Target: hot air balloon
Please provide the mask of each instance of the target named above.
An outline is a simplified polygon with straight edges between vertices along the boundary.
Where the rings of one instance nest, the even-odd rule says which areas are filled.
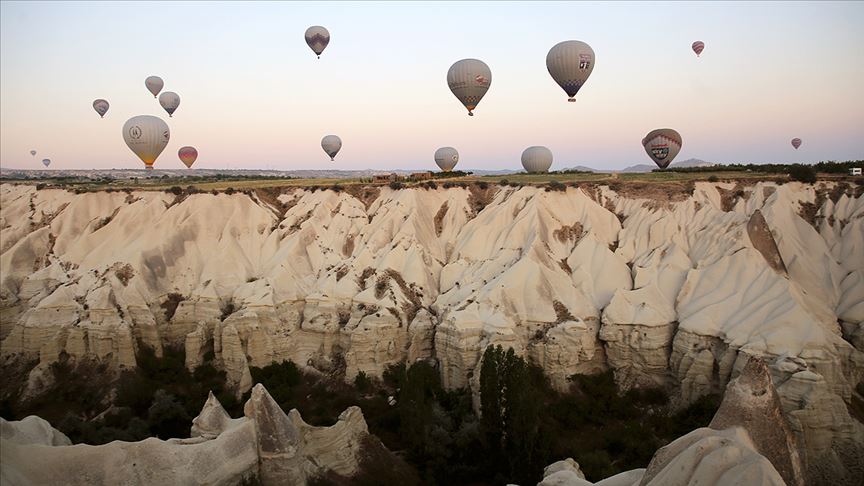
[[[321,26],[312,26],[307,29],[305,33],[305,40],[307,44],[320,59],[320,55],[330,42],[330,35],[328,30]]]
[[[160,77],[156,76],[150,76],[145,79],[145,86],[153,95],[155,99],[158,94],[162,89],[164,85],[163,81]]]
[[[171,118],[178,107],[180,103],[180,96],[173,92],[163,92],[159,97],[159,103]]]
[[[434,159],[437,165],[442,171],[447,172],[451,171],[456,165],[459,159],[459,155],[456,149],[452,147],[442,147],[437,149],[434,155]]]
[[[694,41],[692,45],[692,50],[696,53],[697,57],[699,56],[704,49],[705,45],[704,42],[700,41]]]
[[[593,49],[586,43],[576,40],[571,40],[558,43],[550,49],[547,55],[546,62],[548,72],[567,94],[569,102],[575,102],[575,96],[589,77],[594,68],[595,56]]]
[[[170,137],[170,131],[168,125],[160,118],[149,115],[140,115],[130,118],[124,125],[122,131],[123,138],[129,148],[144,162],[147,169],[152,169],[154,162],[168,144]]]
[[[682,145],[682,139],[679,133],[673,129],[665,128],[653,130],[646,135],[642,140],[642,144],[648,155],[661,169],[665,169],[673,160],[680,150]]]
[[[198,156],[198,152],[194,147],[188,146],[184,146],[178,150],[178,155],[180,159],[187,168],[191,168]]]
[[[488,66],[482,61],[475,59],[463,59],[453,64],[450,68],[447,74],[447,82],[450,89],[457,98],[468,110],[469,116],[473,116],[473,111],[488,90],[491,84],[491,72]]]
[[[336,159],[335,157],[341,148],[342,144],[340,137],[333,135],[326,135],[321,141],[321,145],[325,152],[331,157],[331,161]]]
[[[98,99],[93,102],[93,107],[100,116],[101,119],[107,112],[109,108],[109,104],[106,100],[102,99]]]
[[[802,140],[799,138],[793,138],[791,141],[792,146],[797,150],[801,145],[802,144]]]
[[[51,160],[47,158],[42,160],[42,164],[47,168],[51,163]]]
[[[34,158],[37,152],[35,150],[31,150],[30,152],[31,156],[34,156]]]
[[[553,154],[547,147],[541,146],[531,146],[524,150],[521,157],[522,164],[525,170],[530,173],[544,173],[548,171],[551,166],[553,159]]]

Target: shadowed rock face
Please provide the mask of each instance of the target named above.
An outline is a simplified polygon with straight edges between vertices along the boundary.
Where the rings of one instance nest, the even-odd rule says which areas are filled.
[[[780,273],[786,274],[787,270],[782,257],[769,227],[761,211],[757,209],[753,213],[747,223],[747,232],[753,247],[759,251],[771,268]]]
[[[773,385],[770,373],[763,360],[751,357],[739,375],[727,385],[722,404],[708,426],[718,431],[737,426],[746,430],[760,454],[770,461],[789,486],[804,486],[803,468],[795,438],[786,419],[783,415],[780,399]]]
[[[70,445],[69,440],[43,420],[32,416],[18,422],[10,422],[0,419],[0,451],[0,485],[34,484],[101,485],[125,484],[129,485],[184,484],[235,485],[256,477],[264,485],[305,485],[311,478],[331,474],[348,480],[360,471],[363,454],[376,453],[395,463],[400,461],[369,435],[362,413],[356,406],[348,408],[332,427],[314,427],[304,423],[296,409],[286,416],[260,383],[253,389],[252,396],[245,406],[243,419],[230,419],[212,393],[193,425],[192,439],[172,439],[165,441],[153,438],[131,443],[118,441],[98,446]]]

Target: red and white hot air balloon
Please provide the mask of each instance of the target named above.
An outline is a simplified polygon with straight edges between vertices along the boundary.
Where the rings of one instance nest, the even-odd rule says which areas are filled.
[[[801,145],[802,144],[802,140],[799,138],[793,138],[791,141],[791,145],[797,150]]]
[[[704,42],[700,41],[694,41],[692,45],[692,50],[696,53],[697,57],[701,54],[704,49],[705,45]]]
[[[178,155],[180,159],[187,168],[191,168],[192,164],[197,160],[198,154],[197,150],[193,147],[189,146],[184,146],[178,150]]]

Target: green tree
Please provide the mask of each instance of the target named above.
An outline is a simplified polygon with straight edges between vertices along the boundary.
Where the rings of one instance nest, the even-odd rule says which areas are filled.
[[[504,464],[509,474],[509,479],[525,483],[536,481],[544,455],[538,452],[541,396],[532,368],[510,348],[506,352],[499,346],[489,346],[484,353],[481,369],[480,385],[481,405],[481,426],[488,450],[488,456],[492,463],[499,465],[498,470],[502,470]]]

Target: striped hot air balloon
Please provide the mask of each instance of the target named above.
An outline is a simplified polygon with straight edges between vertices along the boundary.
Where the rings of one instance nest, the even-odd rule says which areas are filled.
[[[692,45],[692,49],[696,54],[698,58],[704,49],[705,45],[704,42],[700,41],[694,41]]]
[[[641,142],[649,157],[662,169],[666,169],[681,150],[682,143],[682,139],[679,133],[673,129],[665,128],[653,130],[646,135]]]
[[[575,102],[575,96],[592,73],[595,63],[595,54],[592,48],[586,43],[575,40],[560,42],[552,47],[548,53],[546,60],[547,70],[555,81],[567,93],[569,102]]]
[[[141,115],[130,118],[122,127],[122,135],[127,145],[144,163],[146,169],[152,169],[155,161],[167,145],[170,139],[170,131],[168,126],[164,121],[157,117],[149,115]]]
[[[544,173],[548,171],[552,164],[553,160],[553,154],[547,147],[541,146],[532,146],[525,149],[522,154],[521,159],[523,167],[528,173]]]
[[[797,150],[801,145],[802,144],[802,140],[799,138],[793,138],[791,141],[791,145]]]

